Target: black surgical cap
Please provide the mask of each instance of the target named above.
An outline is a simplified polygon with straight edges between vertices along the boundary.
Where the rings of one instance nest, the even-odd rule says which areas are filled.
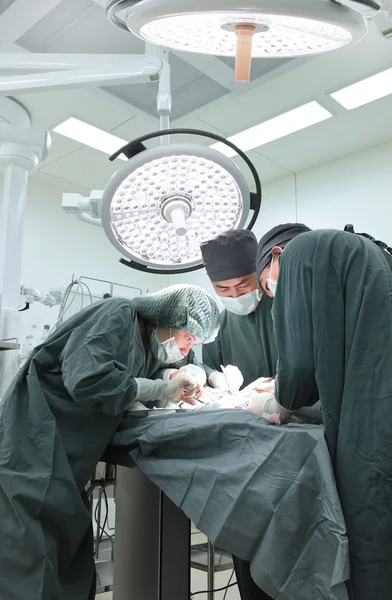
[[[251,231],[238,229],[225,232],[212,239],[202,243],[200,247],[205,268],[209,277],[212,282],[216,282],[223,281],[245,276],[255,272],[256,268],[257,240],[255,236]]]
[[[283,249],[287,243],[300,234],[311,231],[311,229],[302,223],[287,223],[276,226],[263,236],[258,244],[257,257],[257,278],[259,278],[262,272],[272,259],[272,247],[279,247]]]

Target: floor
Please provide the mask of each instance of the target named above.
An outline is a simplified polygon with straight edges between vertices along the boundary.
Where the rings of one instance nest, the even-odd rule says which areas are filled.
[[[96,597],[96,600],[112,600],[112,592],[108,592],[100,594],[99,593]]]

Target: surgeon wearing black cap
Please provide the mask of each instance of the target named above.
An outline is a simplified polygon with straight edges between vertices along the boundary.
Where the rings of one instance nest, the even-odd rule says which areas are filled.
[[[272,300],[260,293],[256,276],[257,239],[250,230],[230,230],[202,244],[201,249],[204,264],[215,291],[226,310],[221,313],[220,332],[214,342],[203,346],[203,363],[209,370],[209,383],[214,387],[226,387],[226,381],[220,370],[221,366],[233,365],[241,371],[244,380],[242,385],[247,386],[261,377],[275,376],[277,358],[271,313]]]
[[[216,293],[225,309],[221,314],[219,334],[214,342],[203,345],[203,365],[209,375],[209,382],[212,387],[226,387],[227,383],[221,371],[221,366],[233,365],[239,369],[243,376],[243,385],[248,385],[261,377],[275,376],[277,358],[271,313],[272,301],[269,297],[260,293],[256,275],[257,239],[250,230],[230,230],[200,245],[205,267]],[[269,596],[257,586],[251,578],[249,562],[233,557],[238,586],[242,600],[271,600]]]
[[[302,224],[285,224],[274,228],[261,239],[258,247],[257,274],[262,290],[274,299],[273,315],[278,354],[278,363],[274,393],[278,406],[290,411],[313,405],[320,397],[325,426],[325,433],[347,528],[351,567],[350,600],[385,600],[391,597],[392,583],[392,295],[391,248],[365,234],[355,234],[351,225],[344,230],[311,230]]]

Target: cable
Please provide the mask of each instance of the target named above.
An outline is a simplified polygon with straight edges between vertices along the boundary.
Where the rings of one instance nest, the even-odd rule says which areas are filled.
[[[206,590],[195,592],[190,595],[190,598],[193,598],[195,596],[202,594],[216,593],[224,591],[227,592],[228,589],[237,585],[237,581],[233,583],[229,584],[221,588],[210,590]]]
[[[73,303],[78,293],[82,293],[81,308],[83,308],[84,297],[83,286],[87,289],[89,296],[91,305],[93,302],[91,291],[89,287],[86,283],[79,280],[73,280],[67,287],[65,291],[59,311],[59,315],[57,320],[52,328],[51,333],[53,333],[62,323],[63,319],[65,315],[69,310]],[[73,288],[77,286],[72,298],[68,305],[67,304]]]
[[[91,305],[93,303],[92,294],[90,289],[88,285],[84,282],[79,279],[80,280],[78,280],[81,285],[85,286],[89,294],[90,302]]]
[[[230,578],[229,577],[228,585],[230,585],[234,575],[235,571],[234,567],[233,569]],[[227,587],[225,592],[224,595],[223,600],[226,600],[227,595],[229,587]]]
[[[108,501],[106,490],[103,485],[99,490],[99,496],[94,512],[94,519],[96,523],[97,527],[97,536],[99,544],[102,541],[104,533],[109,540],[110,540],[112,549],[112,558],[113,556],[114,542],[114,538],[106,529],[106,525],[108,521],[109,510]],[[103,524],[102,526],[98,521],[98,505],[101,500],[102,494],[105,501],[105,506],[106,512]]]

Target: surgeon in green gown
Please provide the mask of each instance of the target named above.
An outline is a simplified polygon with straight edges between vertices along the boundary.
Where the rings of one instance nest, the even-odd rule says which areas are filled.
[[[214,289],[225,309],[221,314],[219,334],[214,342],[203,345],[203,363],[207,369],[211,386],[224,388],[227,384],[225,378],[221,372],[221,366],[235,365],[240,370],[244,378],[243,386],[247,386],[261,377],[275,376],[277,357],[271,312],[272,299],[260,293],[256,276],[257,239],[250,230],[230,230],[200,245],[203,262]]]
[[[203,365],[208,375],[209,384],[213,387],[227,388],[227,381],[221,370],[221,366],[233,365],[242,372],[244,386],[249,385],[261,377],[271,377],[275,375],[277,358],[271,311],[273,301],[268,295],[260,294],[256,273],[257,239],[250,230],[230,230],[202,244],[201,249],[204,265],[215,291],[224,307],[220,321],[220,330],[215,341],[203,345]],[[249,562],[233,557],[238,585],[242,600],[270,600],[269,596],[255,585],[251,577]],[[233,372],[228,371],[229,376],[233,373],[235,379],[229,383],[234,389],[238,386]]]
[[[93,600],[95,596],[93,545],[91,515],[84,491],[89,479],[127,409],[137,402],[148,406],[156,401],[185,400],[194,405],[196,384],[189,376],[179,376],[168,382],[151,380],[150,376],[164,364],[171,364],[187,353],[195,343],[211,341],[216,335],[219,325],[219,311],[215,302],[208,293],[196,286],[179,285],[133,299],[108,299],[92,305],[69,319],[41,345],[35,349],[8,390],[0,406],[0,600]]]
[[[291,411],[314,404],[320,397],[325,426],[325,432],[347,527],[351,565],[350,596],[353,600],[386,600],[391,597],[392,585],[392,294],[391,249],[382,243],[354,233],[354,229],[305,231],[300,224],[285,224],[272,229],[258,243],[257,276],[264,293],[274,298],[273,314],[278,354],[278,364],[274,391],[277,404],[283,409]]]

